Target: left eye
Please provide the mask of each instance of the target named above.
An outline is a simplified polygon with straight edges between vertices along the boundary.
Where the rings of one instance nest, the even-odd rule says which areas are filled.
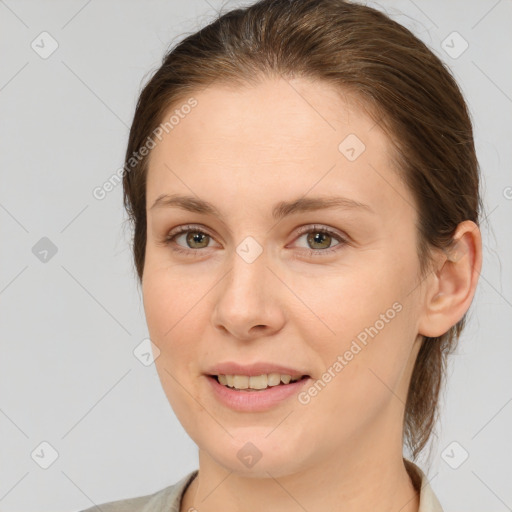
[[[311,253],[330,252],[338,245],[346,243],[346,240],[338,234],[328,229],[320,227],[313,227],[302,233],[298,239],[305,237],[306,243],[309,246],[304,249]],[[337,242],[333,247],[332,245],[333,239]]]

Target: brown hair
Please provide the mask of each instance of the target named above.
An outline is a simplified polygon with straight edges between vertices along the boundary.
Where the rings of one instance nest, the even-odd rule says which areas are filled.
[[[251,84],[267,77],[302,77],[320,80],[335,86],[343,93],[352,93],[386,132],[394,149],[393,160],[396,169],[412,193],[418,213],[417,249],[422,279],[431,271],[433,248],[448,250],[457,225],[468,218],[478,224],[482,206],[479,191],[479,169],[474,145],[471,121],[462,93],[447,67],[411,32],[376,9],[342,0],[261,0],[245,8],[234,9],[220,16],[196,33],[189,35],[167,53],[162,64],[143,89],[139,98],[129,136],[123,177],[124,205],[133,226],[133,252],[138,279],[142,281],[146,243],[146,180],[148,157],[132,159],[163,120],[170,108],[213,83]],[[424,339],[413,369],[404,415],[404,440],[414,460],[425,446],[437,421],[439,393],[445,376],[447,355],[452,352],[465,324],[465,316],[443,336]]]

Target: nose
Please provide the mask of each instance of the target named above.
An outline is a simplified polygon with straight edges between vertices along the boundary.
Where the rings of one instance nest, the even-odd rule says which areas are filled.
[[[284,286],[268,267],[268,262],[264,252],[254,261],[250,263],[235,253],[231,268],[215,289],[218,295],[212,315],[212,321],[215,328],[231,335],[238,340],[251,340],[259,337],[272,335],[281,330],[285,322],[285,316],[282,299],[283,290]]]

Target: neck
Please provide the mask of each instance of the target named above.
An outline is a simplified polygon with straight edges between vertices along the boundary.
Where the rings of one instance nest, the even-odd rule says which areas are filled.
[[[401,452],[395,451],[393,457],[389,452],[389,439],[385,455],[378,443],[364,443],[366,454],[353,448],[342,453],[336,451],[328,460],[323,459],[321,464],[311,465],[305,470],[274,479],[269,472],[267,478],[250,477],[229,471],[219,465],[204,451],[199,452],[199,473],[187,489],[183,498],[180,511],[199,510],[203,512],[214,512],[220,510],[225,512],[273,510],[284,512],[295,512],[302,510],[309,512],[331,511],[356,512],[368,511],[377,512],[418,512],[419,496],[407,471]]]

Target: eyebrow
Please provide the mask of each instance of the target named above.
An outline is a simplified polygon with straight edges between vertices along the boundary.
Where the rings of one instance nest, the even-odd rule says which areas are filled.
[[[368,205],[349,198],[338,196],[325,196],[321,197],[304,197],[291,201],[283,201],[276,204],[272,210],[272,217],[276,220],[280,220],[285,217],[295,213],[325,209],[352,209],[375,214],[376,212]],[[158,197],[150,208],[150,210],[157,208],[167,208],[176,207],[190,212],[216,216],[223,219],[222,213],[211,203],[197,197],[177,194],[171,195],[163,194]]]

